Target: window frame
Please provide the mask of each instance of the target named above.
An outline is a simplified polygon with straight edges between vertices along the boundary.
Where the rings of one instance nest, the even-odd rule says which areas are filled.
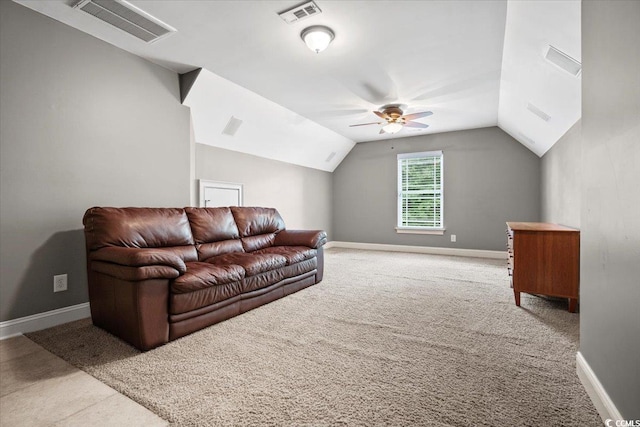
[[[444,220],[444,155],[442,150],[406,153],[397,153],[397,216],[395,229],[397,233],[420,234],[426,234],[443,235],[445,231]],[[403,161],[408,159],[440,157],[440,190],[428,190],[432,194],[440,194],[440,211],[439,226],[408,226],[402,225],[403,201],[402,178],[403,180]]]

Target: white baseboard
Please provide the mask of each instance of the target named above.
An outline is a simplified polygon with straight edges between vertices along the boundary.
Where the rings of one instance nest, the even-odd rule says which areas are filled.
[[[507,255],[506,251],[477,250],[473,249],[450,248],[417,246],[384,244],[368,243],[346,242],[340,241],[331,241],[323,246],[328,249],[333,248],[339,248],[358,249],[382,251],[401,252],[417,253],[443,255],[471,257],[499,259],[506,259]]]
[[[0,340],[8,338],[26,333],[44,329],[66,323],[85,318],[90,317],[90,311],[89,302],[67,307],[3,322],[0,322]]]
[[[594,405],[604,423],[608,420],[623,420],[622,416],[593,371],[579,350],[576,356],[576,371],[579,378],[586,391]]]

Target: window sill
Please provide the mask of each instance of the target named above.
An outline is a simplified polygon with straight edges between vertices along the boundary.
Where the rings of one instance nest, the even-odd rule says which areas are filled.
[[[400,227],[396,227],[396,232],[399,234],[413,234],[436,235],[444,235],[445,230],[444,228],[438,229],[416,228]]]

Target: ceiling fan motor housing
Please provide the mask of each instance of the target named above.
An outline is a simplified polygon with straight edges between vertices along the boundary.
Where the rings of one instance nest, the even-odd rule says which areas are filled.
[[[403,114],[403,111],[399,106],[395,105],[387,105],[389,106],[384,106],[382,109],[383,114],[387,116],[386,120],[390,122],[395,122],[399,120]]]

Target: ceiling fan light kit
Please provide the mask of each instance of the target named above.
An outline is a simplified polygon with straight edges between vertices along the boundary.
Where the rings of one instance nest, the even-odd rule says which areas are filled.
[[[329,28],[325,26],[312,26],[303,30],[300,36],[309,49],[317,53],[324,51],[329,45],[335,36],[334,32]]]
[[[401,130],[404,126],[400,123],[396,122],[391,122],[383,127],[382,130],[386,133],[394,134]]]

